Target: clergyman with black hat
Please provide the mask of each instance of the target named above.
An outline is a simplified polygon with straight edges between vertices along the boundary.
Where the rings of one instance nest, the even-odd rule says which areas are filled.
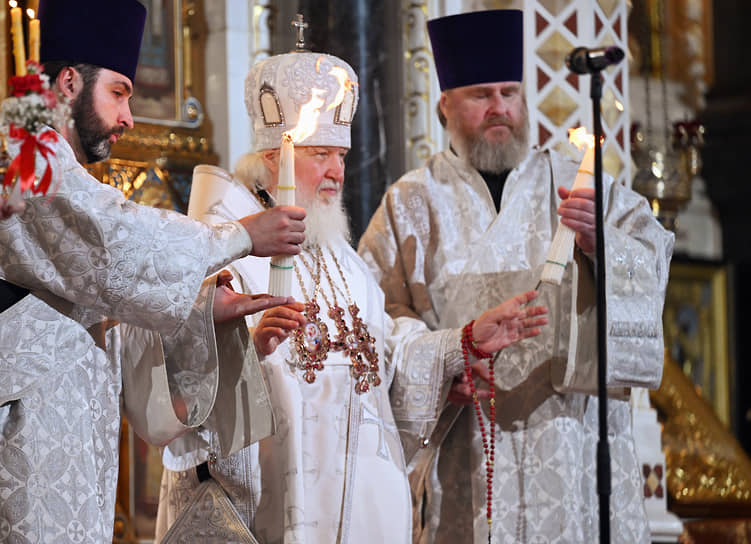
[[[490,431],[492,412],[484,402],[491,392],[480,389],[478,401],[469,396],[470,382],[459,380],[452,386],[447,407],[437,404],[433,430],[414,437],[426,446],[416,453],[407,451],[414,502],[415,543],[475,543],[496,542],[592,543],[598,541],[598,501],[596,491],[597,400],[595,396],[596,342],[592,253],[594,249],[594,190],[569,190],[577,174],[578,164],[553,152],[529,149],[527,109],[522,81],[522,11],[496,10],[448,16],[427,22],[441,89],[439,109],[450,138],[451,147],[430,157],[424,167],[408,173],[389,188],[360,243],[359,252],[370,265],[386,295],[386,307],[392,316],[418,316],[433,330],[461,326],[497,301],[537,284],[559,220],[576,231],[574,258],[559,286],[542,284],[539,301],[548,306],[552,324],[538,337],[505,348],[493,361],[495,440],[488,443],[493,470],[488,483],[483,443]],[[644,198],[608,178],[605,189],[609,384],[613,393],[631,386],[657,388],[661,379],[663,352],[661,314],[674,238],[655,221]],[[634,452],[628,399],[622,394],[609,401],[612,466],[611,527],[612,542],[650,542],[639,467]],[[474,377],[478,389],[491,380],[484,362]]]
[[[292,259],[290,294],[305,305],[277,307],[253,318],[253,337],[270,394],[277,425],[275,434],[226,458],[216,451],[214,434],[197,429],[172,442],[163,450],[164,471],[157,526],[159,542],[253,542],[249,529],[263,543],[329,544],[334,543],[405,544],[411,540],[411,505],[406,466],[394,418],[396,413],[409,414],[416,426],[424,421],[423,398],[440,394],[441,388],[422,373],[402,374],[402,363],[418,355],[431,370],[436,382],[448,382],[463,371],[459,330],[429,331],[420,320],[405,318],[395,324],[384,310],[383,295],[363,262],[349,244],[348,219],[342,205],[345,164],[359,92],[356,73],[344,60],[322,53],[299,51],[266,58],[252,67],[245,81],[245,103],[253,124],[255,152],[245,155],[235,176],[197,166],[189,210],[208,222],[225,221],[257,209],[295,184],[296,202],[306,208],[306,238],[301,253]],[[494,350],[537,333],[546,320],[543,308],[527,305],[535,294],[531,290],[478,317],[473,331],[479,347]],[[294,145],[295,183],[279,173],[281,135],[297,126],[303,106],[316,94],[321,100],[316,130]],[[240,289],[250,293],[265,290],[271,273],[269,259],[249,257],[231,264]],[[286,323],[295,329],[302,308],[308,321],[291,335],[278,328]]]
[[[231,292],[226,273],[204,280],[228,262],[245,255],[295,254],[304,238],[304,209],[283,207],[212,227],[169,211],[140,206],[126,200],[121,192],[92,178],[81,163],[105,159],[121,132],[134,125],[128,105],[147,10],[137,0],[40,0],[41,60],[48,66],[58,100],[69,100],[70,110],[57,124],[55,175],[61,176],[57,191],[48,195],[25,195],[25,210],[0,221],[0,280],[14,287],[15,300],[3,300],[0,331],[0,540],[10,542],[111,542],[118,468],[121,390],[134,428],[152,442],[161,444],[197,425],[206,424],[212,409],[228,411],[220,389],[232,381],[224,371],[230,363],[236,376],[254,354],[240,349],[249,342],[243,315],[292,301],[287,297],[252,297]],[[268,401],[261,383],[250,415],[267,424],[262,430],[271,431]],[[235,444],[235,434],[252,436],[241,417],[237,428],[224,430],[223,444]]]

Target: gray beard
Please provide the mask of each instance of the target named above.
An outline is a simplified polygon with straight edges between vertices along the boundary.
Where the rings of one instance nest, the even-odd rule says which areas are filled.
[[[341,243],[350,243],[351,238],[348,218],[343,205],[342,193],[340,192],[334,201],[326,204],[316,197],[312,202],[302,202],[298,204],[306,209],[305,228],[305,240],[302,246],[308,248],[316,245],[323,246],[334,246]]]
[[[514,130],[508,142],[504,143],[490,143],[481,136],[477,137],[458,134],[451,135],[456,141],[456,149],[466,155],[466,159],[472,167],[480,171],[496,174],[511,170],[519,165],[526,156],[529,150],[529,124],[525,122],[519,128]]]
[[[306,210],[305,227],[306,240],[301,244],[305,249],[317,245],[324,246],[342,243],[351,244],[351,236],[348,217],[343,204],[343,196],[341,191],[332,202],[326,203],[316,196],[311,199],[300,190],[302,184],[297,180],[298,189],[295,196],[295,203]],[[250,153],[241,157],[235,168],[235,174],[249,189],[253,190],[258,182],[264,189],[269,189],[271,176],[259,153]]]

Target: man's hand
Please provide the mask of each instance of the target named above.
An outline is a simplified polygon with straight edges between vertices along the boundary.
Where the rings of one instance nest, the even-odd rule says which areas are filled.
[[[569,227],[576,232],[575,240],[580,249],[587,255],[594,254],[596,245],[595,238],[595,190],[591,188],[583,188],[571,191],[563,187],[558,187],[558,194],[562,200],[561,204],[558,209],[561,223]]]
[[[523,339],[539,335],[541,331],[539,327],[547,323],[547,306],[525,306],[537,297],[537,291],[528,291],[514,297],[487,311],[474,321],[472,336],[477,348],[487,353],[494,353],[505,347]]]
[[[303,208],[292,206],[278,206],[259,213],[244,217],[238,221],[245,227],[253,243],[252,255],[262,257],[280,255],[294,255],[300,252],[299,244],[305,240],[303,220],[306,214]]]
[[[467,376],[464,372],[459,376],[455,377],[454,382],[450,388],[447,400],[453,404],[462,405],[468,405],[473,404],[473,397],[471,391],[471,387]],[[489,370],[485,361],[477,361],[471,365],[472,379],[478,378],[488,384],[490,384]],[[490,397],[490,389],[476,387],[476,391],[478,400],[486,399]]]
[[[524,306],[537,297],[537,291],[529,291],[516,296],[489,310],[475,320],[472,333],[475,345],[482,351],[492,354],[509,345],[523,339],[539,335],[541,331],[539,327],[547,323],[547,308],[543,306]],[[467,405],[474,403],[468,377],[464,373],[455,378],[448,395],[448,400],[454,404]],[[485,361],[477,361],[471,365],[472,379],[477,378],[491,386],[489,370]],[[490,395],[490,389],[476,387],[478,400],[488,399]]]
[[[251,295],[236,293],[231,286],[232,275],[228,270],[223,270],[217,276],[217,285],[214,298],[213,313],[214,323],[220,323],[268,309],[280,305],[294,303],[294,299],[290,297],[273,297],[267,294]]]
[[[283,306],[279,306],[264,313],[259,323],[255,328],[253,336],[255,347],[259,355],[266,356],[272,353],[277,347],[282,342],[287,338],[290,332],[306,323],[306,320],[302,312],[305,306],[301,303],[294,303]]]

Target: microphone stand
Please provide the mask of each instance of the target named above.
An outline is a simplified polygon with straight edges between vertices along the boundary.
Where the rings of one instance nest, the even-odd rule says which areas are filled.
[[[597,449],[597,490],[599,498],[599,531],[601,544],[608,544],[610,540],[610,517],[609,512],[611,489],[611,460],[608,440],[607,403],[607,322],[606,301],[603,198],[602,163],[601,141],[602,135],[601,112],[601,103],[603,80],[601,71],[593,71],[591,75],[590,95],[593,107],[594,139],[595,223],[596,247],[595,251],[597,331],[597,350],[598,356],[597,373],[598,425],[599,435]]]
[[[576,48],[567,57],[566,64],[574,73],[591,75],[590,95],[593,108],[594,138],[595,225],[596,244],[595,253],[595,269],[597,332],[597,350],[598,356],[597,369],[598,427],[599,435],[597,449],[597,491],[599,498],[599,525],[600,543],[609,544],[610,536],[611,460],[608,441],[607,372],[607,323],[606,298],[604,227],[602,164],[601,142],[602,136],[601,111],[601,103],[603,80],[601,71],[608,66],[620,62],[625,56],[623,50],[615,46],[597,49]]]

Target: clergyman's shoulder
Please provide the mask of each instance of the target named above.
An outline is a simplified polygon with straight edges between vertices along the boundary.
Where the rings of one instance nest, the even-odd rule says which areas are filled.
[[[445,152],[440,152],[429,157],[423,166],[409,171],[402,175],[389,189],[395,191],[418,190],[421,188],[425,189],[432,183],[447,176],[445,171],[451,167],[445,157]]]

